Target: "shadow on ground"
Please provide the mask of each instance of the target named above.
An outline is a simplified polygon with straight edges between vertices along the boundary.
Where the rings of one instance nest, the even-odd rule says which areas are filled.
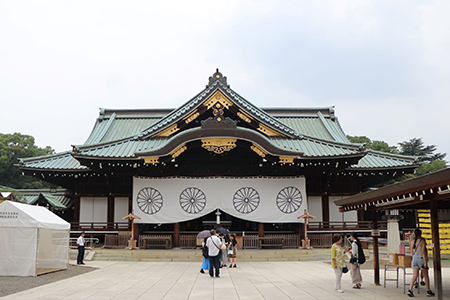
[[[33,288],[51,283],[64,279],[72,277],[89,272],[97,269],[95,268],[81,266],[69,265],[67,270],[63,270],[34,277],[0,277],[1,284],[0,287],[0,297],[1,297],[19,292]]]

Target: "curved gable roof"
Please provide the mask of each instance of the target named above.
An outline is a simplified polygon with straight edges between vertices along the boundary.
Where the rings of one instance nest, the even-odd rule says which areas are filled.
[[[229,86],[225,77],[218,71],[209,79],[209,83],[205,89],[177,109],[101,109],[100,114],[90,135],[84,145],[74,146],[74,150],[44,157],[23,159],[20,168],[60,170],[90,170],[79,163],[76,158],[81,157],[124,159],[137,159],[136,154],[141,153],[151,153],[168,146],[176,136],[191,129],[182,130],[178,133],[165,136],[157,136],[162,132],[166,131],[179,122],[187,119],[208,101],[218,92],[240,111],[279,135],[275,136],[263,135],[256,129],[252,131],[264,137],[278,153],[288,152],[310,158],[347,156],[366,153],[359,163],[350,167],[352,169],[365,169],[399,167],[416,167],[414,158],[393,156],[387,153],[377,153],[371,150],[364,152],[363,145],[350,143],[342,129],[334,112],[334,107],[314,108],[258,108],[233,91]],[[244,131],[250,131],[244,127],[238,127]]]
[[[216,92],[220,92],[225,97],[245,113],[265,126],[278,133],[294,138],[300,138],[303,136],[285,124],[280,122],[263,110],[255,106],[231,89],[226,83],[226,78],[217,70],[209,80],[209,85],[201,92],[189,101],[173,111],[157,122],[134,137],[136,139],[144,139],[155,135],[169,128],[181,120],[191,115],[197,109],[210,99]]]

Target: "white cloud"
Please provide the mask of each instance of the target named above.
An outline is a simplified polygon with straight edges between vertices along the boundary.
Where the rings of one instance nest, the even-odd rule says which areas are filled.
[[[0,2],[0,35],[2,39],[0,50],[0,101],[3,119],[0,125],[0,133],[19,132],[34,135],[39,146],[50,145],[60,151],[70,149],[70,144],[81,144],[89,135],[100,107],[129,108],[177,107],[199,92],[217,67],[227,76],[230,86],[248,100],[259,106],[334,106],[346,133],[353,135],[364,135],[394,144],[415,137],[423,137],[426,143],[438,145],[438,151],[450,153],[450,140],[445,138],[445,114],[448,109],[449,79],[450,25],[447,15],[450,4],[444,1],[423,2],[419,1],[382,2],[378,1],[237,1],[218,2],[204,1],[132,1],[80,1],[74,2],[56,1]]]

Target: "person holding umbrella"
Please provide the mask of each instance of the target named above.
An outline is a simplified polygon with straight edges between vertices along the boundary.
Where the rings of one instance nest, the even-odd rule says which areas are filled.
[[[204,269],[209,271],[210,264],[209,261],[208,249],[206,245],[207,238],[208,239],[211,235],[211,231],[209,230],[204,230],[197,234],[197,239],[203,239],[203,241],[201,245],[202,255],[204,257],[200,271],[200,273],[205,273]]]
[[[209,272],[210,266],[209,257],[208,253],[208,249],[206,245],[206,240],[207,242],[208,237],[206,237],[205,236],[204,241],[202,244],[202,254],[204,258],[203,261],[200,272],[204,274],[206,272],[203,270],[208,270]]]

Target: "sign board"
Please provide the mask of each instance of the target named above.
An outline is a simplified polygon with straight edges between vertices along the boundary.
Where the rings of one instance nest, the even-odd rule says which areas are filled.
[[[372,237],[379,237],[380,235],[380,229],[372,229]]]

